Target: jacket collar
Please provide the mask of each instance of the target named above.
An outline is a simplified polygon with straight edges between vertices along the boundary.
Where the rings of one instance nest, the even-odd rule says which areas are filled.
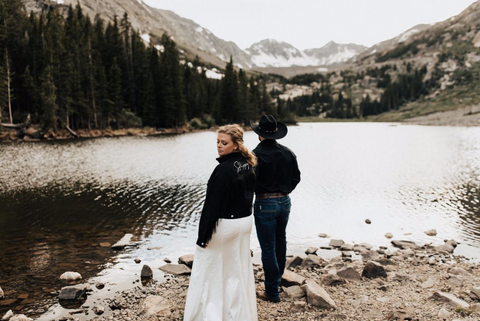
[[[222,163],[229,159],[234,158],[241,157],[241,153],[239,152],[233,152],[231,153],[217,158],[217,161],[220,163]]]

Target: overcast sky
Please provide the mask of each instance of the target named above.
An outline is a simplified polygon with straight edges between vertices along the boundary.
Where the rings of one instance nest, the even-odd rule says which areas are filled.
[[[354,43],[371,46],[381,41],[389,39],[418,24],[439,22],[458,14],[476,1],[468,0],[142,0],[147,4],[156,8],[171,10],[181,16],[192,20],[214,33],[217,37],[234,42],[242,49],[248,48],[254,43],[267,38],[283,41],[291,44],[299,49],[318,48],[333,40],[338,43]]]

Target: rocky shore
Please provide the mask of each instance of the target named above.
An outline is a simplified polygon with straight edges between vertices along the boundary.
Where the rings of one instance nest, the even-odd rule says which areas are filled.
[[[259,320],[427,320],[480,320],[480,271],[477,264],[453,253],[457,243],[453,240],[446,241],[443,245],[433,246],[429,244],[421,246],[410,241],[392,241],[392,247],[375,248],[367,244],[347,244],[341,240],[331,239],[329,245],[322,249],[336,251],[339,255],[328,261],[317,255],[318,248],[312,247],[306,249],[304,256],[288,257],[286,270],[282,279],[281,303],[274,303],[257,300]],[[147,320],[182,320],[189,280],[190,268],[195,260],[192,254],[180,257],[177,264],[168,263],[160,268],[165,275],[162,281],[152,280],[153,271],[144,264],[138,279],[130,289],[109,294],[108,298],[97,298],[94,303],[69,310],[69,314],[51,318],[51,320],[95,320],[124,321]],[[109,284],[91,282],[63,288],[59,294],[59,299],[74,302]],[[261,265],[254,265],[257,290],[263,290],[263,271]],[[27,317],[9,312],[1,320],[19,321],[32,320]],[[81,279],[76,274],[64,274],[63,278],[71,277],[73,281]]]

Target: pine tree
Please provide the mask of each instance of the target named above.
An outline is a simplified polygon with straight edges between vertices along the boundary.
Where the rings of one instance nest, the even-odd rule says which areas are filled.
[[[40,98],[42,107],[41,124],[42,130],[47,131],[51,129],[55,130],[57,126],[57,113],[58,107],[56,101],[56,90],[51,73],[51,69],[50,66],[47,66],[44,71],[40,78],[41,83],[40,94]]]
[[[117,129],[120,128],[119,119],[119,114],[123,107],[124,102],[123,101],[122,91],[121,76],[121,71],[117,63],[116,57],[114,59],[110,68],[109,75],[108,97],[108,101],[110,105],[110,109],[112,112],[115,119],[116,127]]]

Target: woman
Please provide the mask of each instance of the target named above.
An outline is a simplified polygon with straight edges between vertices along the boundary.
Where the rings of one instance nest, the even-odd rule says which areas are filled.
[[[184,316],[184,321],[257,321],[257,313],[255,291],[255,285],[250,250],[250,237],[252,226],[252,204],[255,185],[255,179],[253,168],[256,164],[256,157],[244,146],[243,137],[243,129],[238,125],[234,124],[220,127],[217,133],[218,164],[208,181],[206,197],[201,215],[193,268],[187,298]]]

